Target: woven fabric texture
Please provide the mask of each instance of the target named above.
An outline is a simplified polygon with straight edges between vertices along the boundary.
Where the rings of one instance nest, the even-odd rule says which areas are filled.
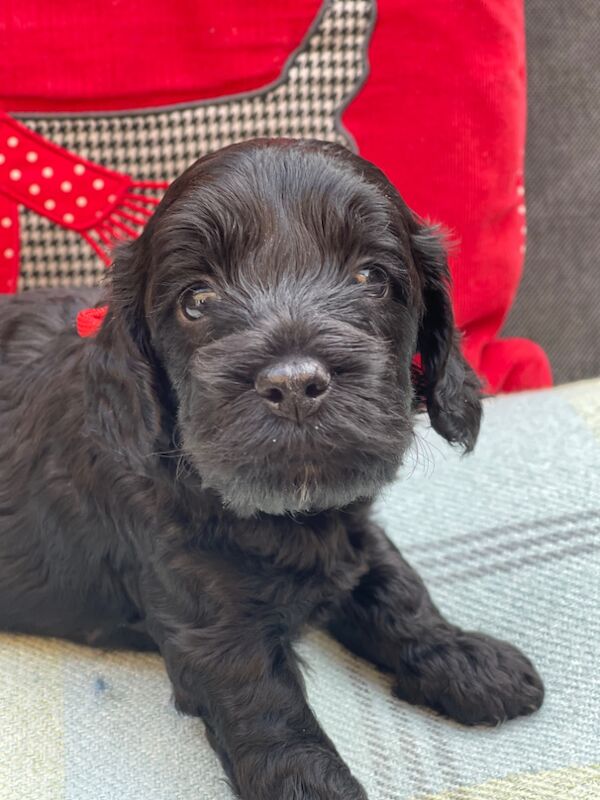
[[[600,80],[600,10],[597,0],[525,0],[528,64],[528,122],[526,172],[528,244],[523,278],[503,335],[530,337],[543,346],[551,361],[555,382],[560,383],[600,375],[600,225]]]
[[[322,633],[311,632],[298,648],[308,665],[305,671],[309,698],[322,723],[373,800],[593,800],[600,798],[600,489],[600,382],[588,382],[551,391],[510,396],[488,401],[481,440],[473,457],[461,458],[422,424],[402,477],[379,502],[377,513],[392,537],[425,578],[438,604],[453,620],[467,628],[479,628],[517,643],[535,660],[547,684],[547,699],[539,714],[492,729],[466,729],[393,699],[388,679],[343,650]],[[152,655],[106,653],[55,641],[0,635],[1,700],[0,711],[0,797],[4,800],[197,800],[228,800],[232,797],[216,759],[205,740],[201,721],[179,716],[172,707],[168,682],[160,659]]]

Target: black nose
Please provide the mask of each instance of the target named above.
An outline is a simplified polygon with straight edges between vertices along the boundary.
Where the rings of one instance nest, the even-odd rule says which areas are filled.
[[[255,384],[256,391],[265,401],[272,413],[300,422],[317,410],[329,388],[330,374],[322,363],[312,358],[285,359],[261,370],[256,379]]]

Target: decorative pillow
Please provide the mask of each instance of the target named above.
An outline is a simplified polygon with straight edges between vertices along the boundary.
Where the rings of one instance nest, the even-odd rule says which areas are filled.
[[[374,0],[262,0],[178,5],[162,0],[134,0],[127,4],[127,19],[110,0],[67,0],[50,10],[43,0],[0,8],[0,275],[0,292],[63,284],[91,285],[100,279],[110,246],[118,239],[134,237],[164,186],[199,155],[235,141],[256,136],[294,136],[332,139],[354,147],[383,168],[416,211],[446,225],[458,243],[452,263],[456,317],[465,334],[465,353],[493,391],[545,386],[551,381],[546,355],[530,341],[496,339],[518,286],[524,246],[523,150],[525,117],[525,92],[522,0],[419,4],[405,0],[380,0],[376,11]],[[372,69],[367,80],[367,53]]]

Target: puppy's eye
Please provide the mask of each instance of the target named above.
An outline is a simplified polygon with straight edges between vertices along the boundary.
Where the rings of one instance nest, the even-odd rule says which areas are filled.
[[[361,269],[354,274],[354,282],[363,286],[368,290],[371,295],[378,297],[383,297],[387,295],[389,290],[389,279],[384,270],[375,266]]]
[[[207,285],[201,285],[187,288],[180,297],[180,305],[185,316],[191,320],[197,320],[202,316],[205,304],[218,298],[216,291],[211,287]]]

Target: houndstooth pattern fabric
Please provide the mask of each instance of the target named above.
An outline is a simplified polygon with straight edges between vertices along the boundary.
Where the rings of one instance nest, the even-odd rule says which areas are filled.
[[[135,112],[105,114],[21,116],[20,120],[46,138],[86,158],[139,180],[172,180],[198,157],[235,142],[261,136],[313,138],[335,141],[352,148],[354,143],[339,121],[342,111],[362,85],[367,69],[366,53],[375,14],[375,0],[327,0],[304,41],[290,59],[278,81],[258,91],[216,100]],[[20,214],[22,236],[20,290],[61,285],[95,285],[104,274],[104,266],[77,233],[59,227],[23,207]]]

